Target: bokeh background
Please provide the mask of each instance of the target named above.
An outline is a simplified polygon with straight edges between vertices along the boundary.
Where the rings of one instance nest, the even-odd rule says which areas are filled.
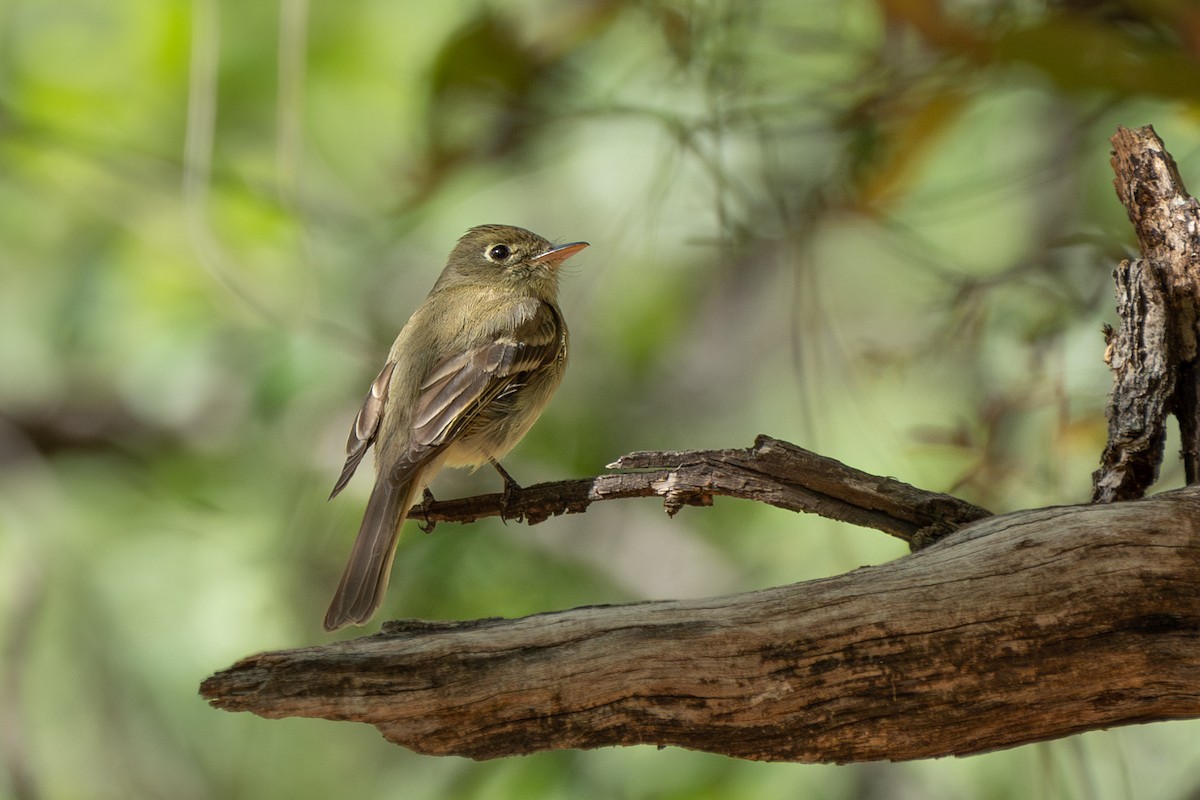
[[[370,727],[313,720],[270,721],[212,710],[196,694],[201,679],[251,652],[329,641],[319,624],[359,520],[369,480],[326,504],[351,419],[394,334],[429,288],[457,236],[479,222],[518,223],[559,241],[590,240],[564,280],[562,304],[573,331],[572,365],[552,407],[505,463],[522,483],[587,476],[629,450],[748,446],[763,431],[868,470],[959,495],[997,511],[1086,500],[1103,441],[1107,375],[1099,326],[1113,320],[1110,270],[1135,244],[1111,185],[1108,139],[1118,125],[1154,124],[1190,181],[1200,186],[1200,11],[1183,0],[1012,2],[905,0],[518,0],[513,2],[118,0],[0,0],[0,796],[19,798],[1195,798],[1200,790],[1200,726],[1157,723],[966,759],[843,767],[744,763],[700,753],[646,748],[554,753],[490,763],[422,757],[386,744]],[[902,556],[904,548],[886,536],[738,501],[667,518],[654,500],[605,504],[533,527],[489,521],[403,537],[384,617],[514,616],[587,604],[729,593],[813,578]],[[444,474],[433,487],[440,496],[499,490],[494,474]],[[1179,485],[1179,470],[1169,456],[1161,486]]]

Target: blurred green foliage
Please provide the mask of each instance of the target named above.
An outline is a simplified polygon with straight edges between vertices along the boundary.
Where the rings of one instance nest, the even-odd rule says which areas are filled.
[[[15,797],[859,798],[1193,797],[1200,780],[1193,724],[1154,724],[959,761],[843,767],[750,764],[684,751],[631,748],[479,764],[417,756],[385,744],[371,728],[307,720],[269,721],[211,710],[195,694],[201,678],[250,652],[325,641],[318,624],[357,525],[367,481],[326,505],[348,424],[393,335],[430,286],[457,235],[474,223],[505,222],[592,245],[564,282],[563,305],[575,337],[565,387],[507,466],[524,482],[590,475],[627,450],[747,446],[763,431],[862,467],[1003,510],[1085,500],[1103,440],[1107,376],[1099,325],[1112,318],[1109,271],[1134,243],[1110,184],[1107,140],[1117,125],[1155,124],[1187,177],[1200,181],[1200,10],[1183,0],[972,3],[894,0],[794,4],[759,0],[521,0],[499,3],[2,0],[0,7],[0,717],[4,795]],[[432,618],[518,615],[582,604],[739,591],[827,575],[903,554],[884,536],[729,500],[667,520],[653,501],[604,505],[533,528],[488,522],[403,539],[385,614]],[[491,474],[442,476],[438,494],[497,490]]]

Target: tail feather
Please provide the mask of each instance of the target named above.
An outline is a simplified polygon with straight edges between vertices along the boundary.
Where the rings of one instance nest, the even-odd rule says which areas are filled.
[[[387,587],[400,530],[419,487],[419,473],[405,482],[396,483],[382,476],[377,480],[368,502],[362,523],[340,582],[324,620],[324,629],[331,632],[350,624],[363,625],[372,617],[382,603]]]

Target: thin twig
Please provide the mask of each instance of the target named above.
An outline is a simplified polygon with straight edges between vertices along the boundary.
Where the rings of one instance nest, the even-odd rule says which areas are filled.
[[[920,489],[894,479],[873,475],[783,441],[760,434],[753,447],[745,449],[639,452],[623,456],[608,468],[628,471],[582,479],[538,484],[510,492],[507,504],[501,493],[430,503],[414,507],[410,516],[432,522],[468,522],[490,516],[524,520],[532,525],[559,514],[584,512],[592,502],[638,497],[662,496],[667,513],[673,515],[686,505],[710,505],[716,495],[757,501],[794,511],[811,513],[888,533],[920,548],[965,523],[988,516],[991,512],[949,495]]]

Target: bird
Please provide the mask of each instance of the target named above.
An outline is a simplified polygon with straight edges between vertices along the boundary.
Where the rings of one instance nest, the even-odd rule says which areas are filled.
[[[348,483],[370,447],[375,447],[375,482],[345,568],[323,622],[326,631],[368,623],[383,602],[402,525],[414,501],[443,467],[477,467],[490,462],[504,479],[506,497],[516,484],[498,462],[525,436],[559,386],[568,360],[569,332],[557,301],[560,266],[589,245],[586,241],[557,245],[519,226],[488,224],[471,228],[457,242],[432,289],[398,334],[354,421],[346,445],[346,462],[329,498],[336,497]]]

